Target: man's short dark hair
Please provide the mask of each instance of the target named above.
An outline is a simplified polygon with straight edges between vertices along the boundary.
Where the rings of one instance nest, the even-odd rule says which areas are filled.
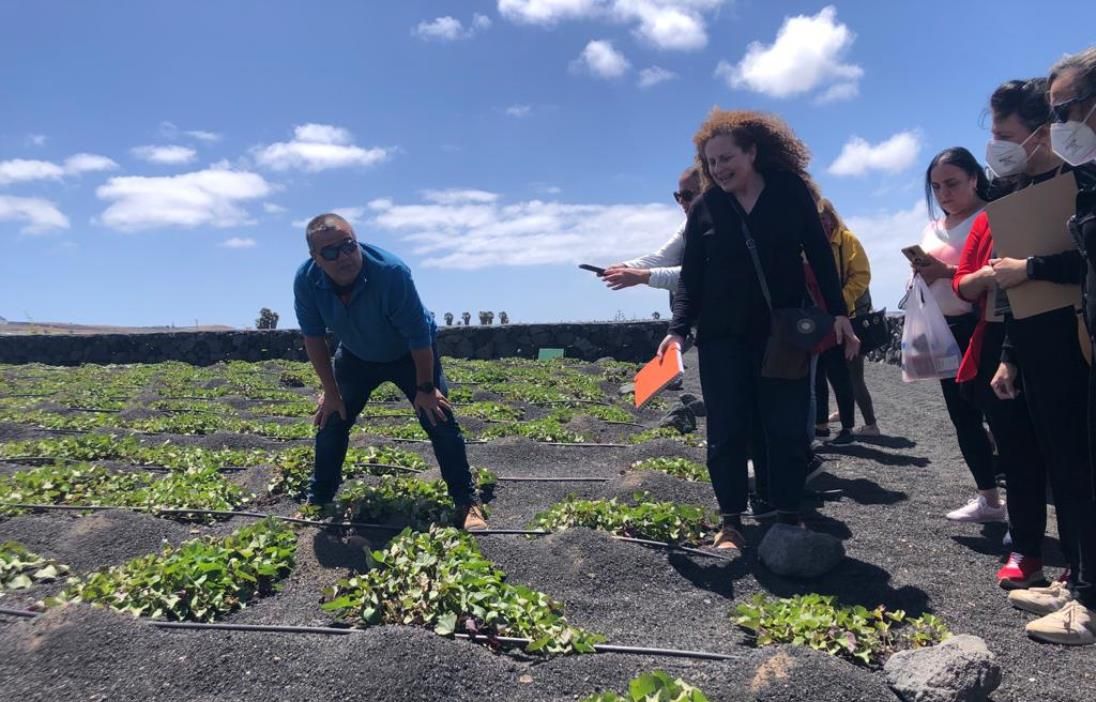
[[[306,240],[311,251],[312,249],[312,235],[322,230],[335,228],[340,229],[344,227],[352,234],[353,228],[347,219],[335,213],[324,213],[312,218],[306,226]]]
[[[685,169],[682,173],[679,179],[682,181],[700,177],[700,171],[699,167],[695,165],[692,165]]]

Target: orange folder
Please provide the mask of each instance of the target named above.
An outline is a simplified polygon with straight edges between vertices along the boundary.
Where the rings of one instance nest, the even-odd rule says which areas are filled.
[[[675,346],[671,346],[660,359],[656,356],[653,360],[646,364],[635,377],[635,405],[637,409],[643,408],[660,392],[669,385],[683,377],[684,373],[683,361],[680,350]]]

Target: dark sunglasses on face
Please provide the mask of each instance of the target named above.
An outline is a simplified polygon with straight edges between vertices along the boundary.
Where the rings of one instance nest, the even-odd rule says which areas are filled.
[[[1063,123],[1069,121],[1069,116],[1072,106],[1085,102],[1093,96],[1093,92],[1085,95],[1076,97],[1058,104],[1050,106],[1054,122],[1059,123]]]
[[[319,254],[325,261],[334,262],[342,255],[349,255],[353,253],[357,247],[357,243],[352,239],[348,238],[342,242],[326,246],[319,249]]]
[[[672,193],[675,199],[680,204],[687,205],[696,197],[696,193],[688,190],[683,190]]]

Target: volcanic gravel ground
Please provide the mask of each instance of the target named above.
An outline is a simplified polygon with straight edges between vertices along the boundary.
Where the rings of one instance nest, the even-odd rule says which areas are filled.
[[[950,523],[942,516],[975,495],[973,481],[963,464],[937,383],[903,384],[895,367],[869,364],[866,372],[882,428],[889,436],[823,452],[828,470],[809,486],[814,491],[839,491],[839,497],[806,502],[808,526],[844,539],[849,558],[832,573],[809,583],[775,576],[758,563],[754,547],[738,558],[716,558],[625,543],[582,528],[543,537],[476,536],[484,553],[515,581],[540,589],[564,604],[571,623],[606,635],[610,643],[726,652],[741,657],[725,663],[611,654],[537,659],[493,653],[486,648],[405,627],[382,627],[341,637],[223,632],[171,632],[155,630],[121,615],[81,606],[52,612],[35,622],[0,619],[0,699],[223,700],[249,699],[474,700],[574,700],[603,689],[624,690],[628,679],[645,670],[662,669],[702,687],[712,700],[894,701],[879,673],[800,648],[751,649],[729,619],[733,605],[762,592],[780,596],[811,592],[836,595],[842,603],[905,609],[913,615],[932,611],[955,632],[982,636],[1004,667],[1004,683],[992,698],[998,702],[1096,700],[1096,647],[1067,648],[1033,643],[1021,629],[1032,617],[1012,609],[993,578],[1003,554],[1004,527]],[[468,447],[470,462],[505,476],[593,476],[607,479],[597,483],[500,482],[489,505],[494,528],[519,528],[566,495],[627,500],[636,492],[716,509],[709,485],[629,469],[633,462],[653,456],[685,456],[702,462],[705,450],[665,439],[625,448],[547,446],[518,437]],[[0,521],[0,540],[14,539],[81,572],[156,550],[163,539],[174,543],[199,533],[224,533],[251,521],[238,518],[206,527],[115,511],[82,517],[61,512]],[[240,623],[326,624],[331,621],[319,608],[323,588],[365,564],[362,548],[383,546],[383,537],[302,528],[295,567],[278,594],[253,603],[228,619]],[[176,442],[210,447],[276,448],[299,444],[217,433],[206,437],[170,437]],[[352,445],[390,444],[423,455],[433,468],[421,477],[439,477],[429,444],[389,443],[355,434]],[[56,435],[49,432],[0,423],[0,441]],[[1056,576],[1061,565],[1051,513],[1047,543],[1048,575]],[[52,591],[51,585],[0,599],[2,606],[21,606]],[[253,490],[269,479],[269,466],[234,476]],[[690,353],[684,390],[699,396],[694,354]],[[263,510],[290,515],[298,506],[284,496]],[[750,524],[746,536],[755,547],[766,527]],[[659,413],[644,412],[639,422],[652,426]]]

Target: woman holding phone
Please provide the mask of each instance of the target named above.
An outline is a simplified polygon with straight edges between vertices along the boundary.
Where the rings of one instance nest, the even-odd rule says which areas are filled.
[[[708,467],[724,524],[713,545],[722,549],[742,549],[745,543],[740,524],[748,500],[747,463],[752,428],[759,428],[767,467],[767,496],[782,523],[797,524],[810,447],[803,431],[809,420],[809,352],[785,347],[774,330],[772,310],[803,307],[807,298],[802,259],[805,253],[834,322],[837,338],[851,356],[858,351],[831,251],[817,211],[816,198],[807,173],[808,150],[783,121],[772,115],[749,111],[727,111],[716,108],[694,136],[705,189],[689,211],[685,234],[685,249],[670,332],[659,347],[660,355],[672,345],[680,346],[695,323],[701,383],[708,414]]]
[[[931,220],[924,230],[920,246],[903,250],[911,259],[915,275],[920,275],[928,286],[962,352],[966,354],[979,320],[972,303],[957,293],[953,286],[963,250],[973,223],[989,199],[989,182],[980,165],[969,151],[960,146],[940,151],[931,161],[926,171],[924,184],[926,201]],[[975,480],[978,495],[963,506],[948,512],[946,518],[953,521],[982,523],[1007,521],[1007,510],[997,488],[994,452],[984,427],[985,414],[969,394],[961,393],[957,379],[947,378],[940,381],[945,403],[964,459]],[[935,204],[940,206],[943,215],[937,218]]]

